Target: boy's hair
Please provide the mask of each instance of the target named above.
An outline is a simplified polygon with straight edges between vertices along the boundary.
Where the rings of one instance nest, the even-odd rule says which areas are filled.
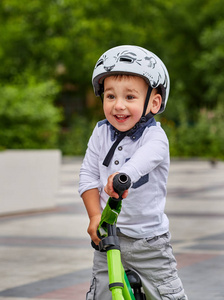
[[[92,78],[93,85],[96,96],[100,96],[103,92],[103,83],[105,78],[112,75],[122,75],[120,74],[139,76],[143,78],[151,88],[156,88],[162,97],[162,103],[160,109],[158,113],[163,112],[166,106],[168,99],[170,84],[168,71],[162,61],[153,53],[141,47],[135,46],[125,45],[115,47],[107,51],[100,57],[95,66]]]

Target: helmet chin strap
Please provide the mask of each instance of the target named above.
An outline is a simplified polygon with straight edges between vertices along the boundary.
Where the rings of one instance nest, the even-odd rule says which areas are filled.
[[[142,123],[146,122],[149,119],[153,116],[155,115],[151,112],[149,112],[146,116],[146,113],[149,101],[152,91],[152,88],[149,84],[148,88],[145,101],[142,115],[139,122]]]
[[[103,162],[103,165],[107,167],[108,167],[110,163],[116,148],[121,141],[125,136],[129,136],[137,130],[141,123],[144,123],[154,116],[154,114],[150,112],[146,115],[145,115],[148,105],[150,97],[152,91],[152,87],[150,86],[149,85],[145,101],[142,115],[140,119],[135,125],[134,127],[127,131],[123,132],[117,130],[118,134],[116,141],[114,142],[106,156]],[[101,97],[102,101],[104,100]]]

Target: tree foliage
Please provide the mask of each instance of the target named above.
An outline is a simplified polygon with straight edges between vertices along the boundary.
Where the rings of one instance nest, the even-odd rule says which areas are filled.
[[[165,118],[174,122],[178,128],[187,119],[187,125],[191,126],[198,123],[202,109],[217,111],[215,107],[220,107],[224,96],[224,77],[223,73],[224,57],[224,10],[223,1],[219,0],[163,0],[131,0],[127,2],[116,0],[93,1],[89,0],[35,0],[25,3],[15,0],[1,0],[0,5],[0,58],[1,66],[0,70],[1,90],[9,86],[20,95],[22,82],[25,94],[30,85],[26,86],[27,78],[34,78],[38,87],[44,82],[55,82],[59,89],[54,95],[54,105],[64,105],[66,119],[70,113],[69,121],[62,123],[69,127],[78,127],[72,116],[79,114],[87,115],[88,104],[86,95],[91,86],[91,76],[96,61],[101,54],[111,47],[122,44],[133,44],[142,46],[156,53],[165,63],[169,71],[171,79],[171,93],[166,112],[164,114]],[[45,105],[44,98],[37,100],[37,96],[32,96],[32,102],[41,101]],[[8,101],[3,97],[1,101]]]
[[[57,91],[57,87],[54,82],[39,83],[31,82],[28,86],[20,85],[5,85],[0,87],[0,128],[2,129],[0,132],[0,147],[3,149],[12,147],[17,149],[54,148],[57,142],[58,128],[57,124],[61,120],[61,116],[57,109],[52,105],[53,99]]]

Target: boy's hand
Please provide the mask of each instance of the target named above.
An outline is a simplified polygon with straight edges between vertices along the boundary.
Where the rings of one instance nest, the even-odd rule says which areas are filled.
[[[100,240],[97,235],[97,231],[101,218],[101,214],[100,214],[98,215],[97,215],[90,217],[90,220],[89,225],[87,231],[90,236],[92,241],[97,245],[99,245]]]
[[[119,195],[114,191],[113,186],[113,179],[116,174],[120,174],[117,172],[115,173],[114,173],[108,177],[108,181],[104,189],[105,192],[111,197],[118,199],[119,197]],[[122,196],[122,198],[126,198],[128,194],[128,190],[124,191],[124,192]]]

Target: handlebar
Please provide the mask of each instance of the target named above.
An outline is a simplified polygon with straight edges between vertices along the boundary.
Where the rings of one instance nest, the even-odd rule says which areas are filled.
[[[129,188],[131,184],[131,180],[129,176],[127,174],[123,173],[119,173],[115,175],[113,179],[113,185],[114,191],[119,195],[119,199],[120,198],[125,190],[129,189]]]

